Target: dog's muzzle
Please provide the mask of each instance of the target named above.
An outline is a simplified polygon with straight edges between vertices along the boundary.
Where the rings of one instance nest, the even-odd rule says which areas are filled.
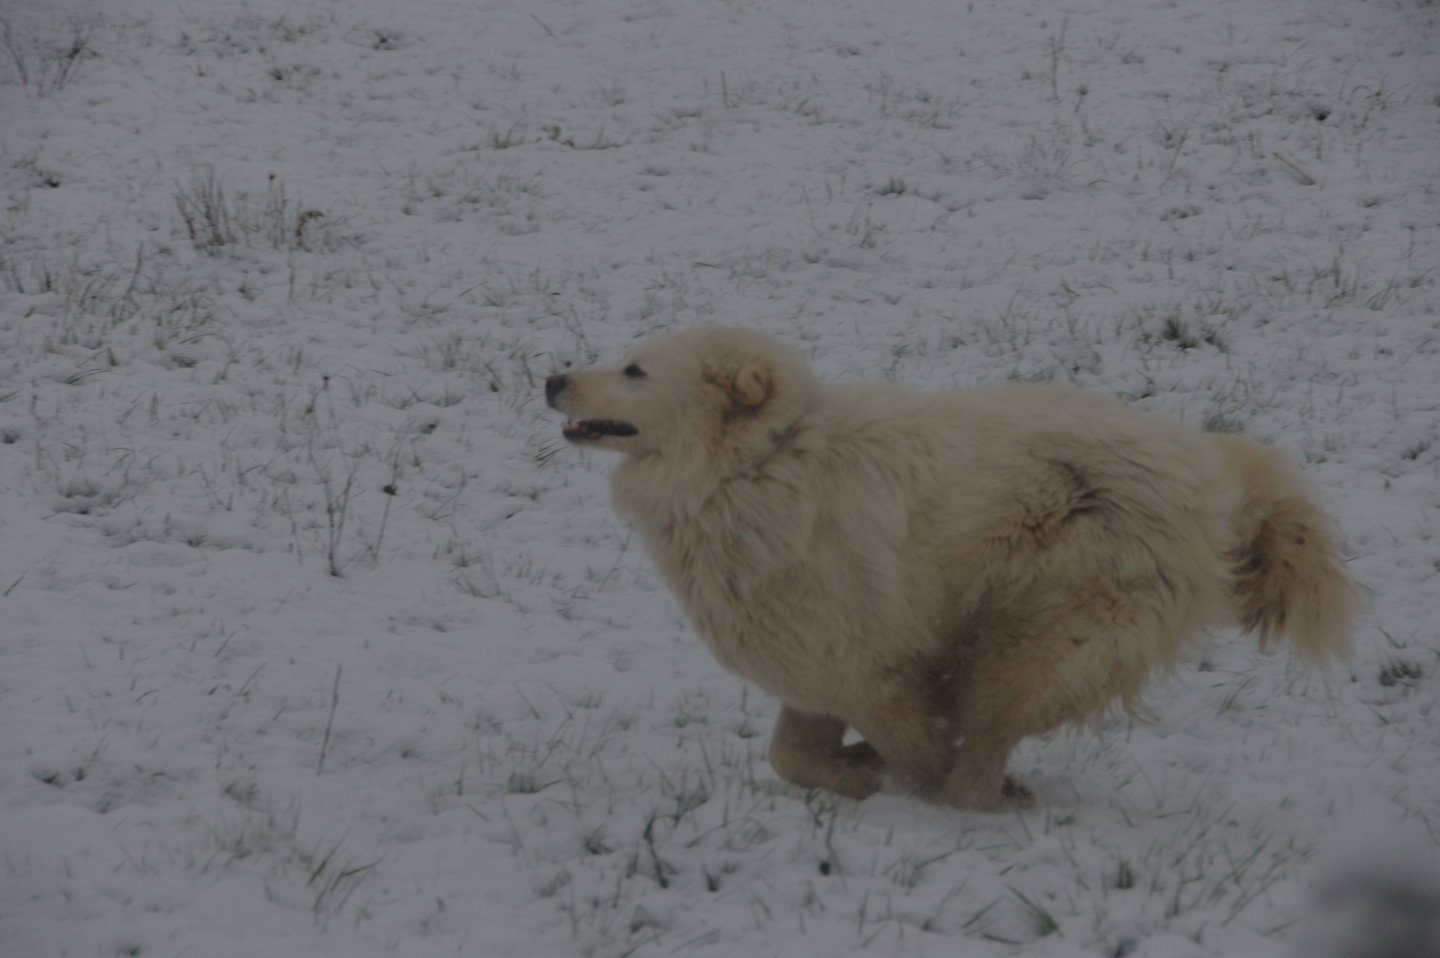
[[[557,400],[558,396],[568,388],[569,380],[566,374],[555,374],[547,377],[545,385],[545,392],[547,403],[551,408],[558,409]]]

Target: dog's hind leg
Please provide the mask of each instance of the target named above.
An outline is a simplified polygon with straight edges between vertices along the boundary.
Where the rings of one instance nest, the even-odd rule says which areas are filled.
[[[841,747],[847,723],[830,716],[804,712],[784,704],[777,722],[769,752],[770,763],[780,777],[791,783],[808,788],[826,788],[848,798],[860,800],[875,792],[879,788],[878,762],[868,761],[863,749]]]

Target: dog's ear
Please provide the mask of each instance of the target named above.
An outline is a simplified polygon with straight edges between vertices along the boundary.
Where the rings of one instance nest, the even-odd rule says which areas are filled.
[[[765,403],[772,395],[774,388],[774,374],[767,363],[756,361],[750,361],[742,365],[736,373],[731,384],[730,393],[732,400],[739,406],[753,409]]]

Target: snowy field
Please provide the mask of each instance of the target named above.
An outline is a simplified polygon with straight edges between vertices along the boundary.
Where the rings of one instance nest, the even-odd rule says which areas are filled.
[[[19,1],[0,5],[0,950],[7,956],[338,956],[829,958],[846,955],[1317,958],[1435,955],[1388,905],[1440,911],[1433,884],[1440,812],[1440,10],[1433,0],[553,0]],[[931,807],[893,789],[859,804],[782,786],[763,757],[778,706],[713,663],[607,499],[608,458],[565,446],[539,387],[555,368],[611,359],[645,333],[707,322],[753,324],[803,348],[825,379],[892,378],[931,388],[1032,378],[1072,381],[1212,429],[1244,430],[1299,461],[1343,526],[1351,569],[1371,597],[1350,666],[1316,674],[1228,633],[1149,696],[1157,722],[1026,743],[1011,768],[1039,797],[1035,811],[986,815]],[[1418,950],[1379,949],[1388,933]]]

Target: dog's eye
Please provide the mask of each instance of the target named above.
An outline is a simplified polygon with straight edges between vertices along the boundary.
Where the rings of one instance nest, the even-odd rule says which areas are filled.
[[[623,375],[627,378],[633,380],[643,380],[649,377],[647,373],[637,364],[632,363],[623,368]]]

